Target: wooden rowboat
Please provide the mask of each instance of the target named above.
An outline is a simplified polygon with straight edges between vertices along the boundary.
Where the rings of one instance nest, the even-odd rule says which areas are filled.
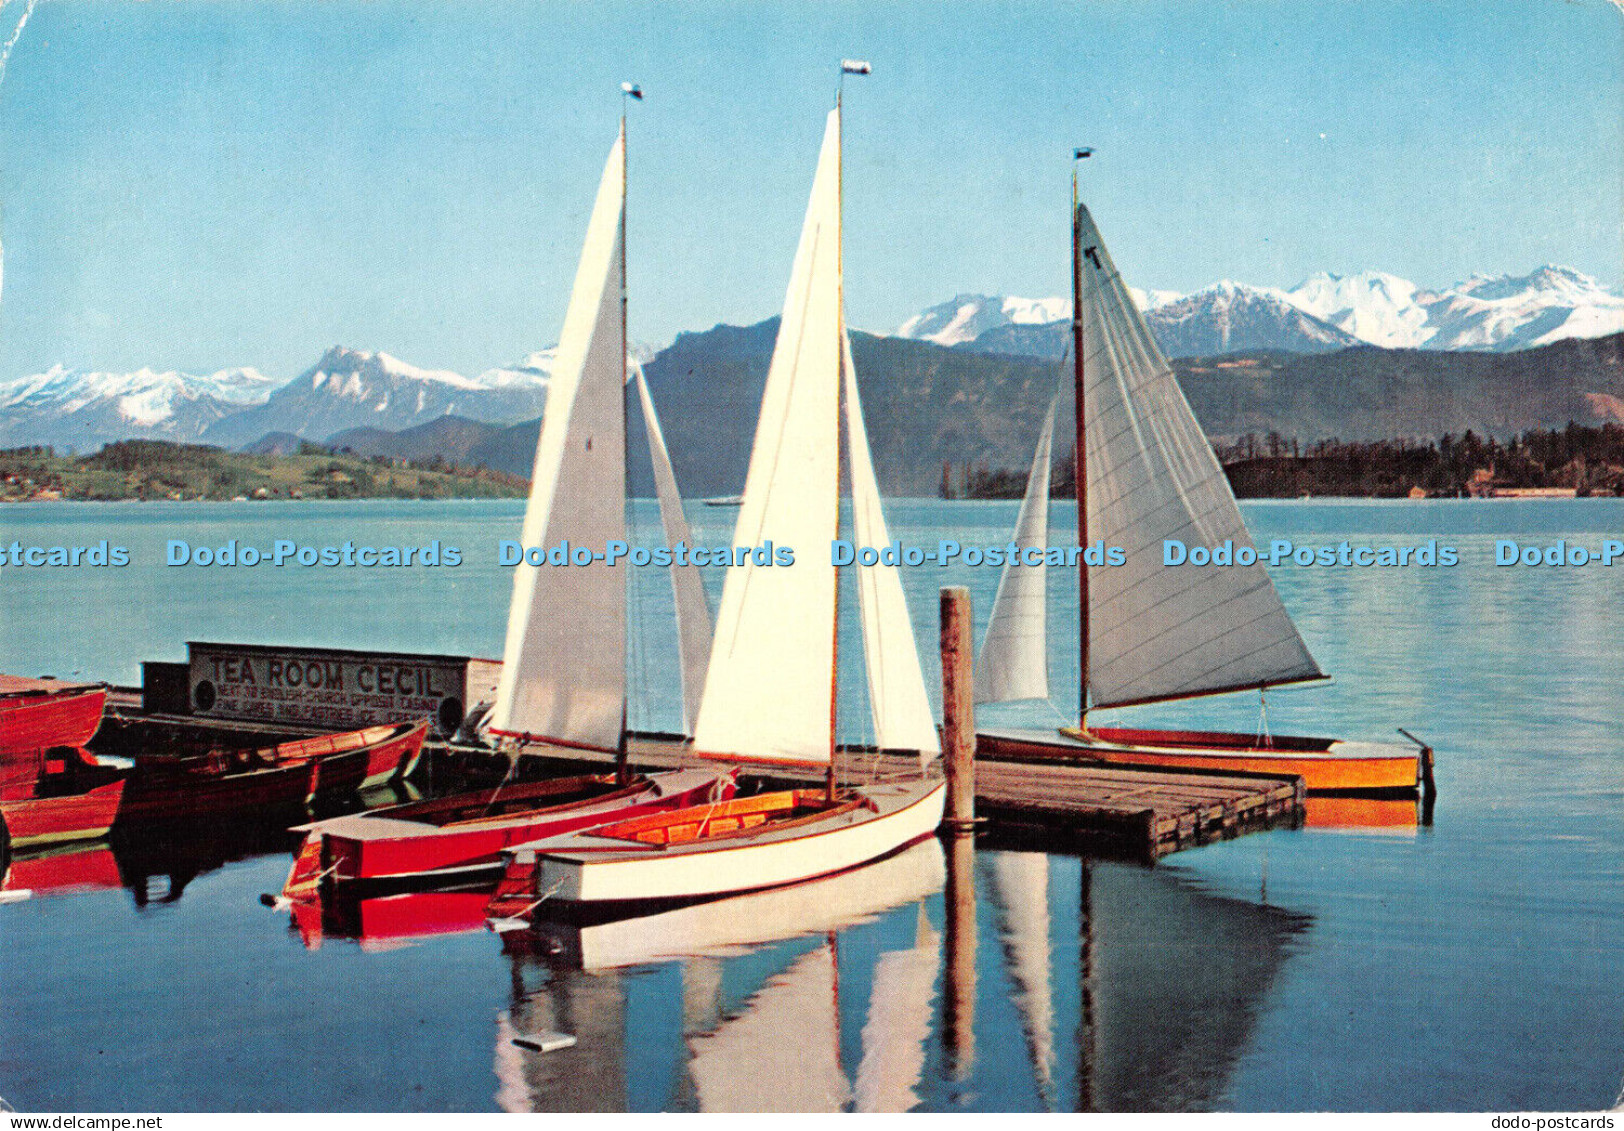
[[[57,746],[46,749],[10,752],[0,762],[0,815],[3,819],[3,835],[11,846],[18,847],[100,837],[112,827],[125,786],[124,769],[109,767],[83,748]]]
[[[107,684],[88,684],[0,675],[0,757],[59,746],[84,747],[100,726],[107,693]]]
[[[119,823],[176,820],[257,808],[301,806],[322,797],[339,796],[408,771],[421,753],[428,726],[428,719],[392,725],[379,725],[352,732],[301,739],[259,749],[214,750],[204,754],[139,756],[119,815]]]
[[[0,801],[0,811],[11,846],[18,847],[94,838],[105,835],[114,823],[125,788],[125,781],[121,778],[81,791]]]

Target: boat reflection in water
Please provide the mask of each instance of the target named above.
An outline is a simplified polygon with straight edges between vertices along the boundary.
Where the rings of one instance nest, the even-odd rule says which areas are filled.
[[[372,952],[391,950],[441,936],[481,930],[485,927],[485,907],[490,893],[485,885],[462,889],[421,891],[359,899],[346,893],[325,893],[318,899],[292,901],[289,907],[292,926],[307,949],[316,950],[329,938],[356,941],[362,950]]]
[[[102,839],[23,850],[14,854],[0,880],[0,901],[8,902],[127,888],[136,908],[175,903],[194,880],[234,862],[262,855],[285,855],[300,839],[289,828],[310,818],[310,810],[301,804],[258,809],[254,813],[116,826]],[[403,783],[393,783],[333,802],[322,811],[391,804],[418,796],[415,788]]]
[[[294,839],[285,831],[290,818],[297,819],[303,808],[284,813],[264,812],[254,820],[170,822],[134,830],[114,829],[105,839],[19,853],[13,857],[0,885],[7,900],[61,896],[127,888],[137,908],[177,902],[193,880],[237,860],[270,853],[285,853]]]
[[[1412,799],[1378,799],[1354,797],[1322,797],[1310,796],[1305,799],[1304,828],[1416,835],[1420,827],[1430,824],[1431,802]]]
[[[72,844],[19,854],[12,858],[0,882],[0,901],[14,902],[30,898],[50,897],[117,889],[123,885],[115,854],[104,840]]]
[[[1148,868],[1021,851],[974,850],[968,841],[928,842],[873,866],[826,881],[611,922],[551,923],[503,936],[513,979],[511,1005],[496,1019],[496,1102],[506,1110],[895,1111],[916,1107],[1077,1110],[1199,1110],[1221,1105],[1234,1066],[1252,1044],[1258,1017],[1311,920],[1288,910],[1200,890],[1167,866]]]
[[[503,936],[513,963],[514,1003],[497,1021],[498,1103],[508,1111],[650,1108],[726,1111],[904,1110],[918,1103],[934,1012],[942,939],[925,912],[925,900],[941,890],[947,876],[941,845],[932,838],[871,865],[818,881],[603,923],[538,922],[528,931]],[[563,1032],[577,1038],[575,1046],[546,1054],[524,1051],[511,1043],[516,1035]],[[622,1061],[629,1034],[636,1040],[640,1060],[659,1057],[666,1071],[626,1078]],[[863,1023],[851,1034],[852,1007],[851,981],[868,984]],[[862,971],[853,970],[848,938],[869,933],[851,944],[862,959],[884,940]],[[671,1038],[661,1049],[646,1046],[655,1031]],[[847,1071],[845,1055],[853,1040],[855,1071]],[[904,927],[901,947],[891,940]]]
[[[1272,906],[1204,892],[1171,871],[1083,861],[1080,871],[1078,973],[1081,995],[1074,1105],[1080,1110],[1117,1111],[1209,1110],[1221,1100],[1233,1065],[1250,1046],[1260,1012],[1279,973],[1312,921],[1306,916]]]

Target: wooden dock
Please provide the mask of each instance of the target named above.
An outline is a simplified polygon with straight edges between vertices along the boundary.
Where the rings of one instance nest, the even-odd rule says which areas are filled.
[[[1300,823],[1305,806],[1301,779],[1177,770],[1150,771],[1079,763],[1041,763],[979,757],[975,765],[977,810],[988,831],[1003,840],[1032,840],[1046,846],[1107,852],[1151,861],[1178,850],[1264,828]],[[842,752],[841,780],[860,783],[918,774],[917,762],[910,757],[853,749]],[[673,735],[635,735],[627,748],[630,762],[636,769],[664,769],[692,763],[687,743]],[[588,751],[558,749],[541,760],[560,769],[612,764],[612,756]],[[775,769],[770,775],[753,771],[751,775],[774,786],[822,784],[822,771]],[[480,758],[480,754],[447,750],[443,758],[455,762]]]

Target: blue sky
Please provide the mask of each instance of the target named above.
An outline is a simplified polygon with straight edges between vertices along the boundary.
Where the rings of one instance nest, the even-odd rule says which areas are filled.
[[[1387,270],[1428,286],[1559,262],[1618,286],[1624,273],[1624,11],[1608,0],[1120,0],[924,3],[413,2],[409,0],[39,0],[0,85],[0,204],[5,253],[0,378],[51,366],[210,370],[240,364],[291,377],[332,344],[387,350],[419,365],[476,372],[555,341],[597,177],[616,127],[621,79],[640,81],[649,98],[632,109],[629,230],[632,336],[660,344],[681,330],[765,318],[780,305],[839,58],[869,58],[875,73],[848,86],[846,131],[847,309],[854,326],[887,330],[920,308],[965,290],[1038,296],[1066,290],[1069,146],[1094,145],[1084,192],[1131,283],[1186,291],[1224,277],[1287,287],[1313,271]],[[27,0],[8,0],[0,14],[7,35]]]

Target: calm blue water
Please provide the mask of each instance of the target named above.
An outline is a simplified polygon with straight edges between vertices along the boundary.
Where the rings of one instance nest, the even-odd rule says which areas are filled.
[[[1592,544],[1624,534],[1624,504],[1610,499],[1438,503],[1268,503],[1245,507],[1255,539],[1386,545],[1442,540],[1461,551],[1455,569],[1277,569],[1274,580],[1332,685],[1269,696],[1272,729],[1382,739],[1405,725],[1436,745],[1441,797],[1430,829],[1394,808],[1329,818],[1354,827],[1281,830],[1181,853],[1154,867],[985,849],[951,867],[932,849],[883,874],[816,892],[799,906],[749,905],[514,948],[478,927],[477,901],[447,897],[344,908],[316,931],[257,905],[288,868],[274,828],[175,845],[97,844],[32,866],[82,890],[0,907],[0,1096],[20,1110],[702,1108],[757,1103],[764,1078],[781,1104],[950,1109],[1581,1109],[1613,1106],[1624,1083],[1624,690],[1623,566],[1526,570],[1492,566],[1494,539]],[[517,536],[519,503],[30,504],[0,510],[4,544],[125,544],[136,560],[125,569],[0,569],[0,671],[138,681],[141,659],[182,660],[188,638],[500,655],[510,576],[493,564],[496,539]],[[458,569],[182,570],[158,565],[165,539],[417,545],[436,536],[465,550]],[[633,609],[650,627],[631,660],[638,725],[671,725],[667,583],[652,571],[641,578]],[[1005,542],[1015,504],[919,502],[891,506],[893,533],[909,541]],[[929,567],[904,571],[932,686],[937,587],[968,583],[984,617],[997,571]],[[984,710],[982,721],[1047,725],[1071,710],[1076,646],[1058,629],[1050,636],[1056,704]],[[1122,714],[1251,730],[1260,724],[1255,695]],[[509,1037],[539,1029],[575,1034],[575,1047],[543,1055],[516,1050]],[[736,511],[693,507],[701,544],[725,544]],[[974,887],[973,931],[953,922],[942,884]],[[1057,626],[1074,606],[1070,576],[1051,573]],[[845,681],[847,717],[862,715],[860,680]],[[768,941],[736,946],[739,930]]]

